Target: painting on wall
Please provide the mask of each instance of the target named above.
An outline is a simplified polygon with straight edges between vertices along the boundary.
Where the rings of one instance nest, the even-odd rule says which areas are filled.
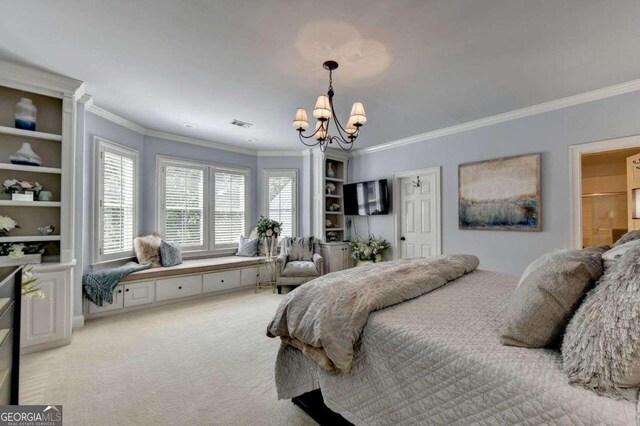
[[[540,154],[529,154],[519,156],[495,159],[459,165],[458,183],[459,187],[459,229],[466,230],[541,231],[540,158]]]

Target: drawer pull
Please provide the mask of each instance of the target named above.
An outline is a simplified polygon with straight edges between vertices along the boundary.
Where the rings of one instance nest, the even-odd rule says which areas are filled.
[[[119,291],[118,289],[118,293],[122,293],[122,292],[121,288]]]
[[[182,289],[182,286],[179,286],[178,289]]]
[[[222,279],[221,282],[224,283],[224,279]]]
[[[130,289],[128,288],[124,290],[127,292],[129,292]]]

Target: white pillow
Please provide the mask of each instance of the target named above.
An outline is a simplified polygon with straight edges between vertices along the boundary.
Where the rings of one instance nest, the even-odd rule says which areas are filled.
[[[602,259],[605,272],[610,268],[615,266],[618,262],[619,258],[629,251],[632,250],[640,245],[640,239],[636,239],[614,247],[603,254]]]

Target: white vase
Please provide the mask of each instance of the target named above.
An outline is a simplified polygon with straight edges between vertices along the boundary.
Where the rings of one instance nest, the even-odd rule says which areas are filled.
[[[33,131],[37,130],[36,129],[37,109],[30,98],[21,98],[19,102],[15,106],[15,113],[14,117],[15,121],[15,128]]]
[[[330,178],[334,178],[335,177],[335,173],[332,167],[332,164],[330,163],[327,164],[326,177]]]
[[[30,143],[25,142],[19,150],[9,157],[11,163],[16,164],[35,166],[41,166],[42,160],[33,150]]]

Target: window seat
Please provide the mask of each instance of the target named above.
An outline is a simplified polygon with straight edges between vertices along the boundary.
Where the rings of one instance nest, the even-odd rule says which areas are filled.
[[[158,267],[132,273],[121,280],[114,290],[112,303],[97,306],[85,298],[83,310],[86,319],[107,315],[113,315],[135,309],[139,309],[191,298],[195,298],[255,287],[260,277],[258,265],[265,257],[252,257],[227,256],[213,258],[186,260],[181,264],[173,267]]]
[[[157,267],[132,273],[123,278],[120,282],[127,282],[168,277],[191,274],[197,274],[222,270],[233,269],[255,266],[266,257],[223,256],[225,257],[184,260],[182,264],[170,267]]]

